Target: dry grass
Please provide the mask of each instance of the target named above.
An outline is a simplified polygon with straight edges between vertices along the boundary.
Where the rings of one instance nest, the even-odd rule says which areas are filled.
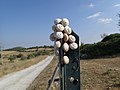
[[[18,52],[14,51],[3,51],[2,53],[3,55],[14,54]]]
[[[120,90],[120,57],[116,57],[116,58],[98,59],[88,60],[81,60],[81,65],[80,63],[81,67],[81,90]],[[30,86],[27,90],[46,90],[47,86],[48,83],[47,83],[51,76],[54,70],[56,65],[57,65],[57,60],[54,60],[58,58],[55,58],[49,65],[35,80]],[[53,90],[57,90],[59,89],[55,89]]]
[[[39,51],[44,50],[48,50],[49,51],[53,49],[54,48],[38,48]],[[38,49],[26,49],[28,50],[24,50],[27,51],[36,51]]]
[[[87,90],[85,89],[90,90],[120,90],[120,57],[118,57],[116,58],[101,59],[97,59],[86,61],[82,60],[81,63],[81,82],[82,90]]]
[[[27,60],[14,60],[14,62],[10,63],[12,62],[8,62],[10,61],[5,58],[4,60],[4,64],[2,65],[0,65],[0,77],[7,74],[21,70],[26,68],[32,65],[37,63],[47,57],[47,55],[43,55],[45,56],[39,56],[35,58]]]

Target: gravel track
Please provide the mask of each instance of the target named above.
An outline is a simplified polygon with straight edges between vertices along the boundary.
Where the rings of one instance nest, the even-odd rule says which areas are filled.
[[[33,81],[45,68],[52,60],[54,56],[48,56],[47,58],[40,62],[34,65],[30,66],[30,67],[20,71],[10,74],[7,75],[1,78],[0,79],[0,90],[26,90],[27,86],[28,88],[29,86]]]

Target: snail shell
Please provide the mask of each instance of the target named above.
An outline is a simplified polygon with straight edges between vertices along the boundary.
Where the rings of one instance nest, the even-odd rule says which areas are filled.
[[[74,43],[74,42],[70,44],[70,48],[73,50],[77,49],[78,47],[77,43]]]
[[[75,42],[76,40],[76,39],[73,35],[69,35],[69,41],[71,42]]]
[[[64,26],[60,24],[57,24],[56,27],[57,31],[61,31],[61,33],[64,29]]]
[[[55,32],[55,37],[58,39],[62,39],[63,37],[63,33],[61,32]]]
[[[64,42],[67,42],[69,39],[68,35],[65,33],[64,34],[64,40],[63,38]]]
[[[50,40],[53,41],[55,41],[55,37],[53,32],[50,36]]]
[[[65,26],[64,32],[69,35],[70,33],[71,35],[72,31],[70,27],[69,26]]]
[[[60,48],[61,46],[61,42],[60,41],[56,41],[55,44],[57,48]]]
[[[59,54],[59,50],[57,48],[54,53],[55,53],[56,56],[60,55]]]
[[[56,25],[53,25],[52,28],[53,31],[56,31]]]
[[[69,49],[69,45],[66,43],[64,43],[63,45],[63,49],[66,53]]]
[[[69,62],[69,58],[67,56],[63,56],[63,62],[64,64],[68,64]]]
[[[54,24],[58,24],[61,23],[62,19],[58,18],[54,20]]]
[[[59,50],[56,46],[56,40],[54,43],[54,53],[57,57],[59,54]]]
[[[67,18],[63,18],[61,22],[63,26],[68,26],[69,24],[69,20]]]

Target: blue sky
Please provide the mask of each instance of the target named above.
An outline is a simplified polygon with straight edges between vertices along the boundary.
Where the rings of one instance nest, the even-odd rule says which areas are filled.
[[[55,18],[68,18],[70,21],[70,25],[75,32],[80,36],[82,42],[85,43],[92,43],[97,42],[101,40],[100,34],[106,33],[107,34],[115,33],[119,33],[118,26],[117,27],[118,19],[117,15],[120,11],[120,0],[0,0],[0,42],[2,42],[4,46],[4,48],[8,48],[12,47],[21,46],[26,47],[44,45],[51,45],[54,43],[49,40],[49,36],[52,32],[51,27]]]

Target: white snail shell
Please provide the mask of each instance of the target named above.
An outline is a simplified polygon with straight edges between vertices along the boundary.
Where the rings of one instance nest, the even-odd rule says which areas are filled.
[[[54,43],[54,53],[57,57],[59,54],[59,49],[57,48],[55,44],[56,44],[56,40]]]
[[[70,44],[70,48],[73,50],[77,49],[78,47],[77,43],[74,42]]]
[[[56,31],[56,25],[53,25],[52,28],[53,31]]]
[[[69,39],[68,35],[65,33],[64,34],[64,42],[67,42]]]
[[[64,29],[64,26],[60,24],[57,24],[56,27],[57,31],[61,31],[61,33]]]
[[[81,46],[81,42],[79,42],[79,46]]]
[[[75,42],[76,40],[76,39],[73,35],[69,35],[69,41],[71,42]]]
[[[54,24],[58,24],[61,23],[62,19],[58,18],[54,20]]]
[[[68,64],[69,62],[69,58],[67,56],[63,56],[63,62],[64,64]]]
[[[63,49],[66,53],[69,49],[69,45],[66,43],[64,43],[63,45]]]
[[[53,41],[55,41],[55,37],[53,32],[50,36],[50,40]]]
[[[61,46],[61,42],[60,41],[56,41],[55,44],[57,48],[60,48]]]
[[[71,35],[72,31],[70,27],[69,26],[65,26],[64,32],[69,35],[70,33]]]
[[[58,56],[59,54],[59,50],[57,48],[55,51],[55,55]]]
[[[69,20],[67,18],[63,18],[61,22],[63,24],[61,25],[68,26],[69,24]]]
[[[55,32],[55,37],[58,39],[62,39],[63,37],[63,33],[61,32]]]

